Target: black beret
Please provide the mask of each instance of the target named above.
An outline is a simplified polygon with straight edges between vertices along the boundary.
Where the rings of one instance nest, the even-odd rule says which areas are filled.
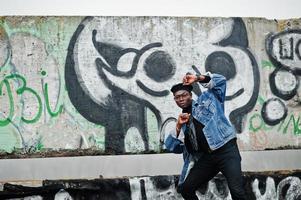
[[[193,88],[192,85],[183,85],[183,83],[179,83],[177,84],[172,86],[171,91],[172,92],[174,93],[180,90],[187,90],[185,91],[191,92]]]

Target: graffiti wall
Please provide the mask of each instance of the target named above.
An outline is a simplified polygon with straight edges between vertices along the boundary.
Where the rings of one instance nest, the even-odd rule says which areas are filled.
[[[178,182],[178,176],[147,176],[145,177],[135,177],[115,179],[76,180],[44,180],[41,187],[28,187],[6,183],[0,193],[1,198],[16,198],[26,197],[32,199],[81,199],[104,199],[143,200],[152,200],[154,199],[169,200],[183,199],[180,194],[176,192],[176,186]],[[261,173],[244,173],[244,185],[248,200],[301,200],[301,190],[300,171],[291,171],[289,172],[274,172],[271,175],[269,172]],[[222,175],[218,175],[207,184],[200,187],[197,191],[198,199],[215,200],[228,200],[232,199],[225,179]]]
[[[0,36],[0,149],[9,152],[20,149],[28,153],[46,150],[57,150],[93,148],[118,154],[128,153],[159,152],[164,151],[163,141],[168,131],[175,126],[176,118],[181,110],[175,105],[170,87],[179,82],[185,73],[204,73],[208,71],[224,75],[227,80],[225,111],[226,115],[237,131],[239,145],[241,150],[255,150],[285,148],[300,148],[301,140],[300,112],[301,108],[301,88],[299,84],[301,73],[301,27],[299,19],[285,20],[281,21],[256,18],[211,18],[157,17],[1,17]],[[193,91],[194,99],[205,90],[201,85],[195,84]]]

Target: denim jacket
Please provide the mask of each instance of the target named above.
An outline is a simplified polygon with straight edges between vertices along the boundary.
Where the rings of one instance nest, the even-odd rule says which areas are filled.
[[[210,82],[201,84],[205,87],[209,89],[202,93],[197,99],[192,101],[192,116],[197,120],[204,125],[203,132],[210,148],[213,151],[221,147],[225,144],[232,139],[236,137],[236,133],[234,128],[228,120],[224,114],[224,105],[226,89],[226,80],[224,76],[217,74],[212,74],[208,71],[207,76],[208,74],[211,78]],[[178,139],[176,136],[176,131],[175,129],[169,134],[165,140],[165,146],[170,152],[177,153],[183,153],[184,164],[180,178],[179,183],[180,185],[184,181],[189,171],[193,165],[193,163],[201,157],[202,153],[194,153],[192,154],[188,153],[183,142],[183,138],[180,137],[185,137],[184,133],[186,128],[185,123],[181,128],[181,130]]]

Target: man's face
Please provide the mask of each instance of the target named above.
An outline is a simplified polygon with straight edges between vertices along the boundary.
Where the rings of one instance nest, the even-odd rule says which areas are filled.
[[[174,99],[177,105],[181,108],[185,108],[191,105],[192,101],[192,93],[185,90],[180,90],[174,93]]]

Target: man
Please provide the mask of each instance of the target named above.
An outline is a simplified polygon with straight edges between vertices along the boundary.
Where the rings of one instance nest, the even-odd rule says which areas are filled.
[[[225,177],[227,181],[231,195],[233,200],[239,200],[246,199],[243,184],[241,168],[241,158],[236,141],[236,134],[234,129],[227,119],[224,114],[224,105],[226,89],[226,80],[224,76],[217,74],[212,74],[209,72],[205,75],[196,75],[188,74],[183,77],[183,82],[173,86],[171,90],[173,93],[176,104],[182,109],[182,113],[179,115],[176,126],[174,131],[169,134],[165,141],[166,148],[172,152],[177,153],[183,153],[184,163],[178,186],[178,192],[187,200],[199,200],[195,192],[201,185],[206,183],[214,177],[217,173],[221,172]],[[192,99],[192,84],[199,81],[205,87],[209,89],[204,92],[195,100]]]

